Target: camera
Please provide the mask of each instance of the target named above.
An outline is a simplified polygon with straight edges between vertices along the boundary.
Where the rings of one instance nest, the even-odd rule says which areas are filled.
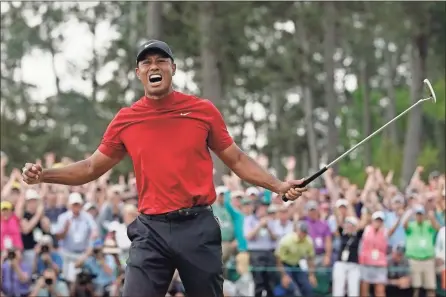
[[[10,260],[14,260],[16,256],[16,254],[14,250],[9,250],[7,254],[7,259]]]
[[[41,247],[40,254],[50,253],[49,252],[49,246],[45,245],[44,245],[42,246]]]
[[[45,284],[49,286],[53,284],[53,279],[51,278],[45,278]]]
[[[77,283],[81,285],[86,285],[91,283],[97,276],[87,269],[83,268],[80,273],[77,274]]]

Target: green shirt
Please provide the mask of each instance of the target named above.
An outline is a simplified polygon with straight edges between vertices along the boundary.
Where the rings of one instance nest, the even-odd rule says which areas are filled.
[[[406,230],[406,257],[414,259],[426,259],[433,258],[435,254],[434,242],[436,234],[436,230],[432,226],[430,221],[425,220],[420,224],[415,221],[410,222]]]
[[[300,260],[305,259],[312,259],[315,255],[313,243],[312,239],[308,236],[302,240],[299,240],[298,236],[295,232],[291,232],[293,233],[286,234],[279,242],[276,248],[275,253],[276,257],[282,262],[289,265],[293,266],[297,266]]]
[[[232,220],[232,218],[227,210],[224,205],[220,205],[216,203],[212,205],[213,212],[215,216],[219,218],[221,227],[222,241],[226,242],[235,240],[234,239],[234,228]]]

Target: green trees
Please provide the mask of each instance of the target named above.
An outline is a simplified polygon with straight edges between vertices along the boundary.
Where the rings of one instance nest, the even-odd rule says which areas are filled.
[[[176,81],[178,86],[210,99],[220,108],[236,141],[246,150],[253,153],[264,152],[281,175],[285,172],[281,159],[292,154],[297,159],[296,174],[301,177],[360,140],[422,96],[421,82],[426,76],[431,80],[439,98],[436,106],[426,104],[394,125],[339,165],[340,173],[360,182],[364,166],[368,164],[380,166],[384,171],[394,169],[396,177],[405,183],[418,162],[428,169],[445,169],[445,89],[444,56],[445,42],[444,7],[438,2],[405,3],[327,2],[110,2],[62,4],[50,3],[15,2],[2,4],[1,35],[1,97],[1,149],[8,154],[11,166],[20,166],[24,161],[38,158],[48,151],[78,159],[96,148],[107,124],[120,107],[128,105],[142,95],[142,89],[134,75],[134,58],[137,46],[146,39],[159,38],[169,43],[174,51],[179,68],[193,79],[193,84]],[[80,38],[90,47],[79,51],[79,57],[67,56],[67,47]],[[85,28],[85,37],[71,36],[66,27]],[[37,81],[29,81],[29,71],[46,73]],[[44,69],[36,69],[31,59],[45,59]],[[224,173],[224,166],[218,162],[216,180]],[[131,163],[127,160],[117,170],[129,170]],[[45,92],[41,93],[40,85],[45,85]]]

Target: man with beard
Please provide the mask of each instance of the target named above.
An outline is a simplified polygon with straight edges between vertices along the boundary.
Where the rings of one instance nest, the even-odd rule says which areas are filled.
[[[222,116],[216,107],[209,101],[172,90],[172,76],[177,72],[172,52],[166,42],[151,40],[142,45],[136,57],[136,75],[143,85],[145,92],[144,96],[130,107],[123,107],[108,126],[98,150],[89,158],[61,168],[43,170],[38,164],[26,163],[22,175],[27,184],[35,184],[40,182],[73,185],[84,184],[96,179],[120,162],[127,154],[132,158],[139,195],[139,216],[128,228],[128,234],[132,242],[125,277],[124,296],[165,296],[175,270],[178,269],[187,294],[193,297],[222,297],[223,291],[221,236],[220,228],[210,208],[216,197],[213,181],[213,165],[209,148],[234,172],[245,181],[284,195],[290,200],[296,200],[305,189],[294,189],[301,181],[280,181],[239,149],[228,132]]]

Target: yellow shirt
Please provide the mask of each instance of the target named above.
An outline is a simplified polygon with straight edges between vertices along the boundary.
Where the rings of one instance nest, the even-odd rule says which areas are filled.
[[[305,259],[310,259],[314,258],[315,254],[313,242],[311,238],[307,235],[303,240],[299,240],[298,235],[294,232],[286,235],[280,240],[276,248],[275,253],[276,257],[282,262],[289,265],[293,266],[297,266],[300,260]]]

